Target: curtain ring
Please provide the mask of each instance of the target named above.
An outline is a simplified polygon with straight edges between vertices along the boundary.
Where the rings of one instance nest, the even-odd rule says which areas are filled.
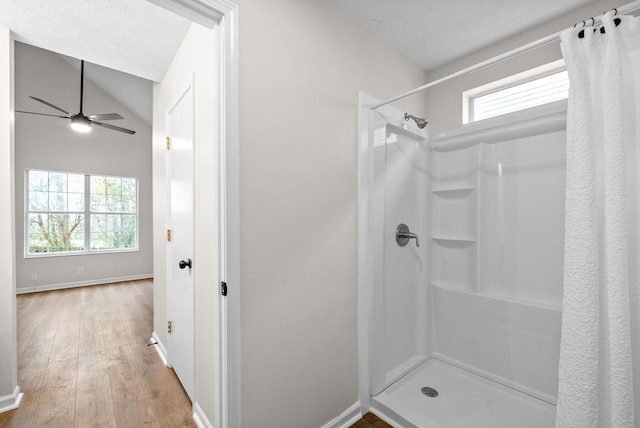
[[[581,21],[583,25],[583,29],[585,26],[585,21]],[[574,29],[576,27],[578,23],[577,23],[573,25]]]
[[[595,26],[595,19],[593,17],[589,18],[593,21],[592,22],[591,26]]]
[[[618,11],[617,8],[613,8],[613,9],[607,11],[602,14],[603,15],[604,15],[609,12],[613,12],[615,17],[616,16],[617,16]]]

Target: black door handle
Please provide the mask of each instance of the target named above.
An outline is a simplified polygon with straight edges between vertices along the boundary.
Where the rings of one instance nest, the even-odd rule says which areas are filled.
[[[181,260],[179,263],[179,267],[180,269],[184,269],[187,267],[192,268],[192,263],[191,259],[186,260],[188,261]]]

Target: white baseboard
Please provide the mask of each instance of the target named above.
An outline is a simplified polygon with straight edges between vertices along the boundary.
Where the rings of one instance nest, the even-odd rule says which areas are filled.
[[[12,410],[18,408],[23,397],[23,393],[20,390],[19,386],[16,386],[13,393],[5,396],[0,397],[0,413]]]
[[[193,418],[198,428],[213,428],[213,426],[208,419],[197,402],[193,404]]]
[[[167,352],[165,347],[157,335],[155,331],[154,331],[150,340],[151,342],[156,344],[152,346],[156,349],[156,350],[160,358],[165,366],[170,367],[172,366],[168,363],[167,354]]]
[[[347,428],[349,427],[362,418],[360,402],[356,402],[341,414],[334,419],[330,421],[326,424],[321,427],[323,428]]]
[[[153,273],[145,274],[108,278],[103,278],[84,281],[43,285],[24,287],[16,287],[16,294],[21,294],[45,291],[49,291],[95,285],[111,283],[147,279],[153,278]]]

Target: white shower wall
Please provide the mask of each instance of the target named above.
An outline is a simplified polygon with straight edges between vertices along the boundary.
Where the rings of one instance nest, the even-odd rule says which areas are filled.
[[[431,202],[432,243],[433,357],[453,364],[552,403],[556,402],[561,312],[564,218],[565,132],[563,128],[564,110],[555,108],[543,114],[517,116],[470,126],[451,134],[439,136],[432,156],[433,188]]]
[[[431,341],[429,275],[429,247],[430,226],[428,219],[430,214],[429,205],[430,184],[429,167],[430,148],[422,132],[416,128],[407,126],[398,120],[376,113],[378,119],[373,130],[373,163],[374,169],[373,222],[377,230],[372,234],[374,252],[372,297],[374,308],[372,322],[374,337],[372,344],[372,366],[371,393],[375,395],[431,356]],[[406,224],[418,237],[419,243],[413,239],[405,246],[399,246],[395,238],[396,229],[401,224]]]

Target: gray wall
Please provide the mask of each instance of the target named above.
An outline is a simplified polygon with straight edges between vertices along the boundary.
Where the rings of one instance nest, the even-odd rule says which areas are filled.
[[[237,0],[240,13],[240,125],[241,329],[242,427],[320,427],[357,402],[357,276],[356,247],[358,90],[383,99],[424,83],[425,74],[331,1],[303,0]],[[402,104],[419,116],[424,110],[424,104],[417,98]]]
[[[119,113],[125,118],[113,124],[138,131],[134,136],[94,126],[89,134],[81,134],[71,131],[68,120],[15,113],[15,179],[16,209],[15,215],[16,267],[16,286],[18,292],[130,279],[153,276],[152,252],[151,128],[86,78],[84,113]],[[29,258],[24,258],[24,182],[25,168],[131,177],[139,178],[139,252]],[[78,112],[80,74],[59,56],[51,52],[16,42],[15,53],[15,109],[55,114],[55,110],[28,98],[29,95],[44,99],[72,113]],[[83,268],[85,275],[78,275],[77,268]],[[32,272],[37,274],[38,280],[32,280]]]

